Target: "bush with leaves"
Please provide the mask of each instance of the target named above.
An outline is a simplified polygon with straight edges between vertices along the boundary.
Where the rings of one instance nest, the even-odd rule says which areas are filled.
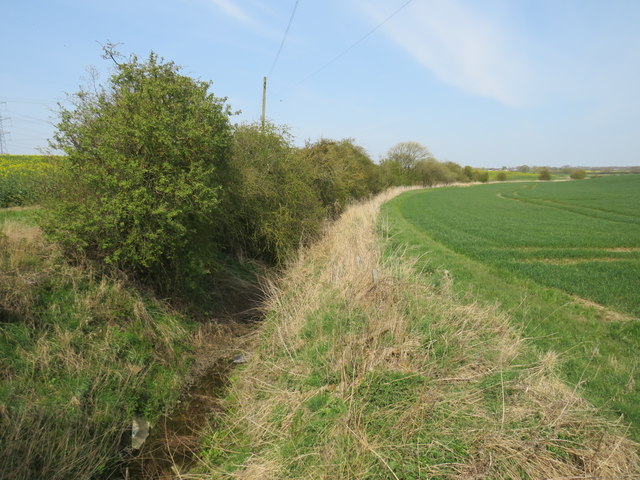
[[[259,124],[242,124],[235,128],[230,165],[230,176],[226,191],[224,208],[226,223],[226,238],[229,248],[276,263],[281,263],[306,239],[311,239],[318,233],[326,213],[313,186],[310,169],[304,164],[292,145],[290,136],[286,128],[266,123],[263,129]]]
[[[210,84],[181,74],[179,67],[151,53],[145,62],[134,56],[121,63],[105,85],[94,91],[81,90],[73,96],[74,109],[62,108],[53,146],[66,153],[66,168],[70,181],[63,185],[60,196],[51,208],[52,213],[46,225],[47,232],[70,250],[79,251],[128,271],[183,283],[186,276],[197,275],[205,272],[218,225],[220,186],[226,174],[226,164],[231,138],[230,111],[224,100],[209,93]]]
[[[542,168],[540,171],[538,178],[538,179],[543,181],[547,181],[551,180],[551,174],[548,168]]]
[[[349,201],[361,199],[372,193],[377,193],[382,187],[378,166],[371,160],[362,147],[355,145],[353,141],[349,139],[340,141],[322,139],[314,143],[308,143],[297,152],[299,156],[309,170],[313,186],[330,217],[334,217],[340,214]]]
[[[587,173],[585,170],[579,169],[575,169],[577,170],[572,171],[569,178],[579,180],[584,179],[587,177]]]

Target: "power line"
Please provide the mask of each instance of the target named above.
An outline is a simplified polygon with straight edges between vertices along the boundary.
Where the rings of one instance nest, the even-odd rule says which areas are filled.
[[[3,102],[21,104],[27,104],[40,105],[49,108],[56,103],[61,100],[57,99],[53,99],[49,100],[32,98],[20,97],[14,97],[0,96],[0,101]]]
[[[0,154],[6,154],[8,153],[3,123],[4,120],[2,116],[2,112],[0,109]],[[5,102],[0,102],[1,103],[7,103]]]
[[[53,122],[39,118],[24,114],[9,110],[6,111],[8,112],[19,117],[21,117],[25,120],[30,120],[36,122],[40,122],[44,124],[50,125],[54,125]]]
[[[296,0],[290,17],[277,53],[269,71],[268,77],[269,75],[270,77],[278,61],[290,29],[293,20],[300,0]]]
[[[414,0],[408,0],[372,29],[353,43],[340,53],[316,70],[301,80],[285,90],[280,94],[290,91],[313,77],[331,65],[365,40],[379,29],[413,1]]]

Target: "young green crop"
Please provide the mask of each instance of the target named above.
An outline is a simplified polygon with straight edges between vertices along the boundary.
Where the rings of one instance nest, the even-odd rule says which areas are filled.
[[[636,288],[640,280],[640,175],[596,179],[584,182],[542,184],[534,183],[491,185],[465,189],[442,189],[408,195],[403,199],[402,213],[405,218],[426,232],[434,239],[448,246],[457,252],[549,287],[553,287],[628,314],[640,315],[640,291]]]
[[[482,304],[499,304],[541,350],[560,353],[564,358],[562,375],[590,401],[631,423],[633,438],[640,439],[640,364],[636,355],[640,347],[639,297],[640,272],[640,176],[614,176],[578,182],[504,184],[410,192],[387,204],[382,211],[390,225],[392,246],[407,248],[421,259],[418,266],[424,274],[438,278],[444,269],[453,280],[453,290],[462,298],[471,298]]]

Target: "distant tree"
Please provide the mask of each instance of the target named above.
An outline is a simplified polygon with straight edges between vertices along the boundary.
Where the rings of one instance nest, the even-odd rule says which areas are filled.
[[[463,168],[463,177],[464,181],[470,182],[474,180],[474,169],[470,166],[468,165]]]
[[[507,179],[507,174],[503,171],[502,171],[497,174],[496,179],[499,181],[506,181]]]
[[[547,181],[551,180],[551,174],[548,168],[542,168],[539,175],[539,180]]]
[[[414,168],[418,162],[428,160],[434,158],[428,149],[422,145],[416,142],[401,142],[392,147],[388,152],[386,158],[388,160],[397,161],[401,167],[407,170]]]
[[[531,170],[531,168],[527,165],[517,166],[516,170],[521,173],[529,173]]]
[[[587,171],[580,169],[575,169],[577,170],[573,170],[570,174],[570,178],[578,180],[585,179],[587,175]]]

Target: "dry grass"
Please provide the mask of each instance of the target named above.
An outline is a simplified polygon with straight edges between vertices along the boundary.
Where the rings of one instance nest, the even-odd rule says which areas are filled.
[[[108,279],[98,275],[87,265],[69,264],[55,247],[44,240],[37,229],[12,221],[5,221],[0,238],[0,422],[0,479],[42,478],[53,479],[91,478],[108,474],[117,462],[123,434],[135,414],[158,415],[175,400],[186,365],[184,354],[188,333],[184,319],[161,303],[145,299],[118,279]]]
[[[231,389],[225,428],[212,432],[204,448],[200,472],[187,478],[279,479],[284,478],[383,478],[394,479],[427,478],[638,478],[640,467],[637,445],[625,438],[623,426],[609,423],[556,376],[557,355],[537,356],[504,314],[472,304],[460,304],[450,292],[453,279],[445,272],[438,289],[424,285],[415,271],[414,261],[400,252],[383,259],[377,227],[379,206],[400,191],[395,190],[347,210],[316,245],[302,252],[271,291],[266,304],[267,316],[252,358]]]

